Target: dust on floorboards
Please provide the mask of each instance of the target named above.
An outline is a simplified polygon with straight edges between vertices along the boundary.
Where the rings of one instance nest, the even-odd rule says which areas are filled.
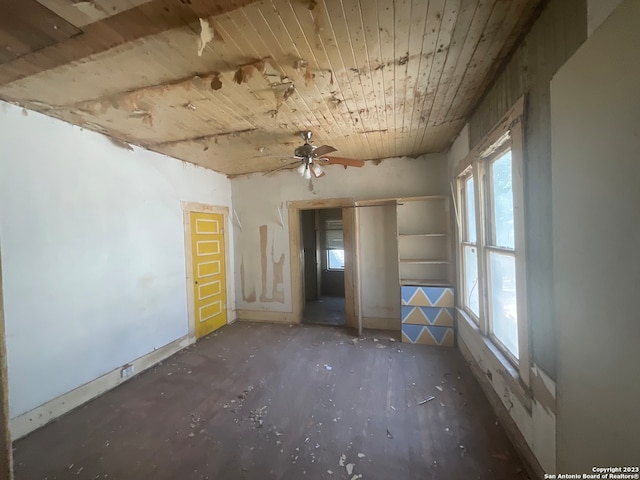
[[[381,479],[466,479],[511,480],[528,478],[520,461],[458,350],[390,342],[390,332],[367,331],[364,339],[357,342],[345,328],[235,322],[61,418],[14,443],[15,480],[58,479],[162,480],[239,479]]]
[[[307,301],[305,305],[302,322],[306,324],[325,325],[344,326],[346,322],[346,302],[344,297],[322,297],[314,301]]]

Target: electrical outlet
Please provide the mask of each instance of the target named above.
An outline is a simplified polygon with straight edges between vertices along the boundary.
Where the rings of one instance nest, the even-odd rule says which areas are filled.
[[[132,376],[134,372],[134,365],[130,364],[125,366],[121,369],[121,378],[126,378]]]

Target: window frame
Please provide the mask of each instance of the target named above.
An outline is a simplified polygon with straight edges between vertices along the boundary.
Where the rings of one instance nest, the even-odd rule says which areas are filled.
[[[479,261],[478,228],[478,222],[476,194],[478,188],[477,181],[471,169],[459,177],[459,193],[462,217],[460,232],[460,242],[459,253],[461,261],[459,261],[461,281],[459,282],[461,295],[461,305],[469,317],[480,327],[480,315],[476,314],[468,305],[468,292],[466,291],[467,279],[466,274],[465,247],[476,247],[476,256]],[[476,234],[474,243],[470,241],[469,228],[469,216],[467,198],[468,200],[467,183],[469,179],[473,179],[474,185],[474,207]],[[479,304],[479,314],[482,314],[482,302],[480,292],[480,279],[481,277],[479,263],[476,267],[478,274],[478,283],[475,285],[478,290]]]
[[[344,253],[344,232],[342,219],[338,220],[332,219],[334,220],[326,220],[324,224],[323,233],[324,237],[322,242],[324,251],[324,266],[326,271],[337,272],[343,272],[345,268],[331,268],[329,259],[331,251],[340,250]],[[340,235],[342,244],[342,248],[333,247],[329,247],[329,232],[340,232]]]
[[[474,148],[456,170],[455,181],[457,202],[460,207],[460,216],[466,215],[465,183],[470,177],[474,179],[476,238],[478,260],[479,316],[475,316],[466,305],[466,300],[460,294],[458,309],[469,322],[476,327],[476,331],[499,351],[507,365],[517,370],[521,379],[525,385],[529,385],[531,360],[529,344],[530,340],[526,283],[525,214],[524,203],[524,184],[523,180],[524,164],[522,117],[525,98],[521,98],[478,147]],[[491,251],[515,256],[518,347],[518,359],[513,355],[493,332],[490,290],[490,255]],[[514,228],[514,250],[495,245],[495,222],[491,194],[491,164],[511,149]],[[457,278],[461,293],[465,291],[465,273],[464,246],[469,244],[466,240],[467,218],[458,218],[456,249],[460,261]]]
[[[485,231],[483,242],[485,254],[483,260],[485,264],[485,278],[487,307],[485,312],[487,320],[486,333],[502,353],[517,367],[520,357],[516,357],[494,332],[493,304],[491,294],[491,269],[490,265],[492,252],[513,257],[515,261],[518,255],[515,246],[516,213],[514,207],[514,249],[497,245],[497,233],[494,204],[495,200],[494,194],[492,168],[493,164],[509,151],[511,153],[512,173],[512,193],[515,198],[516,185],[513,179],[514,164],[512,144],[510,137],[503,139],[501,144],[492,149],[492,153],[482,159],[480,168],[483,175],[483,182],[486,186],[484,191]],[[516,299],[519,299],[517,286],[519,281],[516,267]],[[520,338],[521,334],[518,328],[518,350],[520,354]],[[520,316],[518,315],[518,326],[520,323]]]
[[[343,272],[344,270],[344,264],[342,268],[332,268],[330,265],[330,259],[329,259],[331,250],[332,251],[338,251],[336,250],[342,251],[344,256],[344,247],[343,249],[335,248],[327,248],[325,249],[326,259],[325,257],[326,265],[326,269],[327,271],[338,272]]]

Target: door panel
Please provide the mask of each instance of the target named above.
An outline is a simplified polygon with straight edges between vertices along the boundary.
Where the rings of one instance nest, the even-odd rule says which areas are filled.
[[[224,215],[215,213],[209,213],[191,212],[190,217],[194,303],[195,313],[195,324],[196,337],[202,337],[226,324],[227,320],[226,296],[225,259],[224,226]]]

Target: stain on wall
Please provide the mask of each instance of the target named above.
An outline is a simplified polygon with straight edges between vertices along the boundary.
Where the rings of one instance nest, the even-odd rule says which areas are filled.
[[[241,288],[243,301],[250,303],[256,302],[256,294],[255,289],[251,289],[251,293],[247,294],[246,292],[247,288],[246,287],[245,276],[244,257],[241,261],[240,270]]]
[[[275,302],[284,303],[284,289],[283,276],[284,254],[283,252],[277,261],[275,259],[274,242],[273,235],[269,235],[269,231],[267,225],[262,225],[259,227],[260,237],[261,281],[262,279],[260,301],[263,302]]]

